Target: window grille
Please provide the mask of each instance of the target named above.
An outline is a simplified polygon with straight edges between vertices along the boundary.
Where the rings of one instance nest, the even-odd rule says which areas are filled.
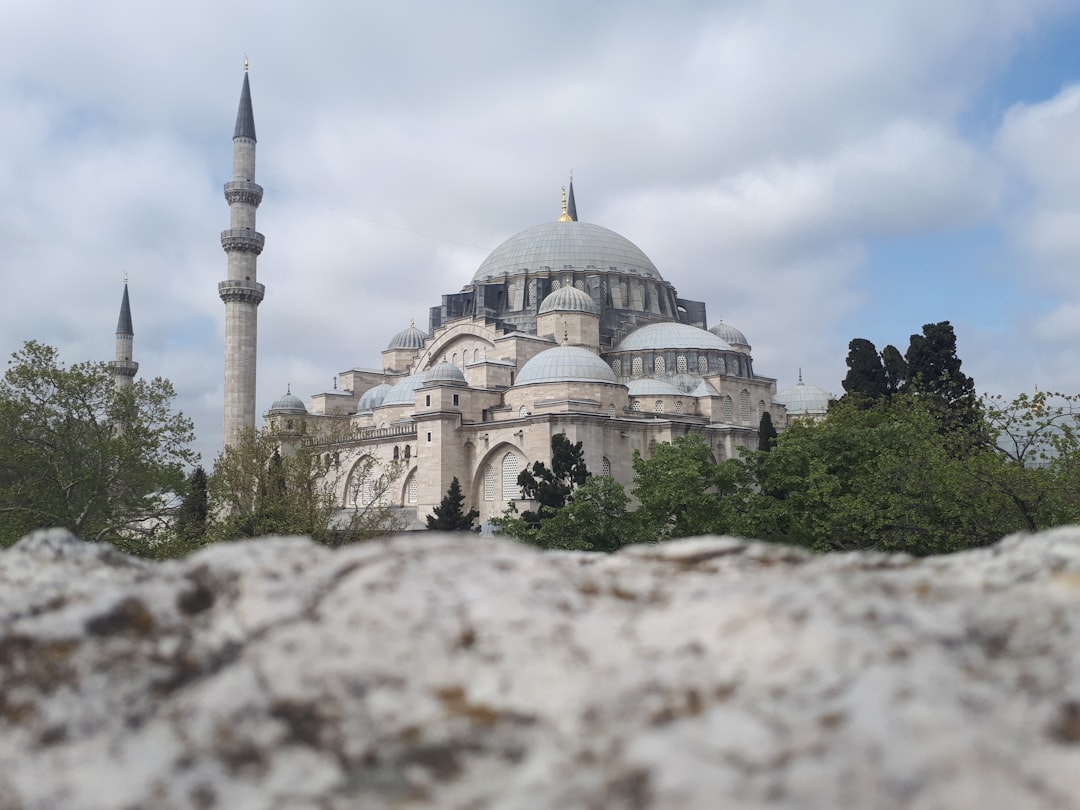
[[[641,357],[634,357],[632,361],[632,374],[635,376],[642,374],[643,365]]]
[[[496,475],[494,467],[489,464],[485,467],[483,476],[484,498],[487,501],[492,501],[495,499],[496,479]]]
[[[743,390],[740,394],[740,417],[743,424],[748,424],[750,421],[751,413],[750,396],[747,390]]]
[[[520,463],[518,457],[513,452],[509,452],[503,457],[502,464],[502,496],[503,500],[512,500],[521,498],[521,493],[520,489],[517,485],[517,480],[520,470]]]
[[[654,359],[654,373],[659,375],[665,373],[665,362],[664,357],[660,356],[656,356]]]
[[[606,456],[602,458],[602,475],[605,477],[611,477],[611,464],[609,459]]]
[[[622,370],[621,359],[617,358],[612,361],[612,369],[615,375],[620,377],[622,374]]]
[[[408,486],[408,503],[417,503],[418,499],[418,484],[416,475],[415,474],[409,479]]]
[[[681,401],[676,401],[675,406],[675,414],[679,415],[683,414],[684,410],[683,402]]]
[[[632,410],[639,413],[642,409],[641,401],[635,399],[632,403]]]
[[[526,405],[522,405],[519,410],[519,418],[524,418],[530,414]]]
[[[729,396],[724,396],[723,405],[724,418],[726,422],[731,423],[734,421],[734,404],[732,398]]]
[[[678,355],[676,359],[676,367],[677,373],[682,374],[686,374],[688,369],[687,364],[687,359],[685,355]]]
[[[661,400],[656,400],[654,404],[654,413],[664,413],[663,401]]]
[[[708,372],[708,360],[706,356],[700,355],[698,358],[698,367],[699,373],[703,374]]]

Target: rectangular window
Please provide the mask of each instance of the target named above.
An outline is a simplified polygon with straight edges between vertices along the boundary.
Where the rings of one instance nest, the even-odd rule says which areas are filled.
[[[429,431],[427,434],[427,442],[430,443],[432,439],[432,435]]]
[[[431,399],[430,395],[426,395],[425,398],[425,406],[430,406],[431,404]]]
[[[453,405],[458,407],[459,403],[459,395],[454,393],[453,398]]]

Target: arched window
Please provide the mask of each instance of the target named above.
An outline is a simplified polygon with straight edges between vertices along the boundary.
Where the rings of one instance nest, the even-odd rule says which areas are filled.
[[[643,365],[641,357],[634,357],[632,361],[632,375],[637,376],[642,374]]]
[[[618,289],[618,301],[617,306],[620,308],[628,308],[628,290],[626,282],[620,282]]]
[[[705,355],[699,355],[698,360],[698,367],[699,373],[703,374],[707,373],[709,369],[708,360]]]
[[[734,405],[732,397],[725,395],[723,401],[723,410],[724,420],[728,423],[733,423],[734,419]]]
[[[525,302],[527,307],[534,304],[536,300],[537,290],[537,281],[534,279],[529,282],[527,289],[528,300]]]
[[[414,504],[418,502],[418,484],[415,472],[409,479],[407,487],[407,498],[409,503]]]
[[[612,370],[616,376],[622,376],[622,368],[621,359],[615,358],[612,362]]]
[[[346,490],[346,506],[356,506],[365,507],[371,505],[376,499],[378,475],[378,468],[375,459],[368,455],[360,458],[354,465],[350,472]]]
[[[480,349],[476,348],[473,352],[473,362],[479,362],[480,358]]]
[[[484,468],[483,475],[483,496],[485,501],[493,501],[495,498],[496,482],[496,474],[495,469],[490,463]]]
[[[606,456],[602,458],[602,475],[605,477],[611,477],[611,464],[609,459]]]
[[[684,410],[683,402],[680,400],[675,402],[675,414],[679,415],[683,414]]]
[[[394,446],[392,456],[393,454],[393,460],[395,461],[399,460],[399,455],[400,455],[398,446]]]
[[[607,412],[609,417],[614,417],[616,413],[616,409],[613,403],[608,406],[608,412]]]
[[[579,290],[584,291],[585,287],[583,280],[578,280],[574,282],[575,288]]]
[[[404,459],[408,461],[411,457],[411,445],[405,445],[404,450]]]
[[[519,418],[524,418],[529,416],[529,411],[526,405],[522,405],[519,410]]]
[[[654,373],[660,375],[665,373],[665,361],[663,356],[656,356],[654,359]]]
[[[759,423],[766,410],[766,405],[764,401],[760,400],[758,404],[757,412],[757,416]]]
[[[452,364],[456,366],[458,364],[458,360],[459,356],[457,352],[454,352],[452,356]]]
[[[748,391],[744,389],[740,394],[740,417],[743,424],[747,424],[750,422],[751,414],[750,396]]]
[[[640,412],[642,409],[641,400],[634,399],[631,406],[633,412]]]
[[[687,373],[687,359],[685,355],[678,355],[676,359],[676,369],[677,373],[682,374]]]
[[[515,309],[514,301],[514,297],[516,292],[516,286],[514,282],[510,282],[507,286],[508,309]]]
[[[521,491],[517,484],[517,480],[521,467],[520,461],[514,452],[507,452],[502,459],[502,496],[503,500],[511,500],[520,499],[521,495]]]
[[[663,413],[664,411],[663,400],[656,400],[654,404],[654,413]]]
[[[551,291],[553,292],[561,288],[561,282],[557,279],[552,281],[551,287]]]

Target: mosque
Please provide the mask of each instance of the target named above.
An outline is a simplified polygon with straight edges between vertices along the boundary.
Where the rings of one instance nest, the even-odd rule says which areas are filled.
[[[337,390],[314,394],[308,403],[289,391],[270,406],[263,423],[288,448],[307,447],[324,458],[342,510],[377,502],[399,508],[411,525],[421,525],[456,477],[482,523],[502,513],[511,501],[529,509],[516,483],[519,472],[537,460],[550,464],[550,442],[557,433],[582,444],[587,468],[632,487],[634,452],[648,456],[656,445],[690,433],[704,437],[718,461],[737,455],[739,447],[756,447],[758,423],[766,411],[781,429],[793,415],[823,413],[831,394],[804,384],[778,395],[775,379],[757,374],[746,334],[723,321],[709,327],[705,303],[683,298],[638,246],[610,229],[578,219],[572,177],[556,219],[523,230],[494,249],[460,291],[445,294],[431,309],[426,329],[411,325],[388,338],[380,368],[341,370]],[[257,281],[257,259],[265,241],[254,225],[263,189],[255,183],[256,132],[246,66],[234,136],[234,175],[225,186],[231,225],[220,237],[228,259],[228,277],[218,285],[226,310],[225,373],[225,445],[255,426],[256,318],[266,288]]]

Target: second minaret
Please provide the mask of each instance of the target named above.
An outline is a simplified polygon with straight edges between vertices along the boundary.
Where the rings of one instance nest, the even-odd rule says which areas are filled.
[[[257,259],[264,246],[264,236],[256,231],[256,211],[262,199],[264,189],[255,182],[256,137],[246,59],[245,72],[233,140],[233,179],[224,186],[225,197],[230,207],[230,227],[221,233],[221,244],[228,257],[228,278],[218,284],[219,295],[226,306],[224,405],[224,442],[226,447],[235,445],[244,431],[255,429],[256,399],[257,311],[266,290],[257,280]]]

